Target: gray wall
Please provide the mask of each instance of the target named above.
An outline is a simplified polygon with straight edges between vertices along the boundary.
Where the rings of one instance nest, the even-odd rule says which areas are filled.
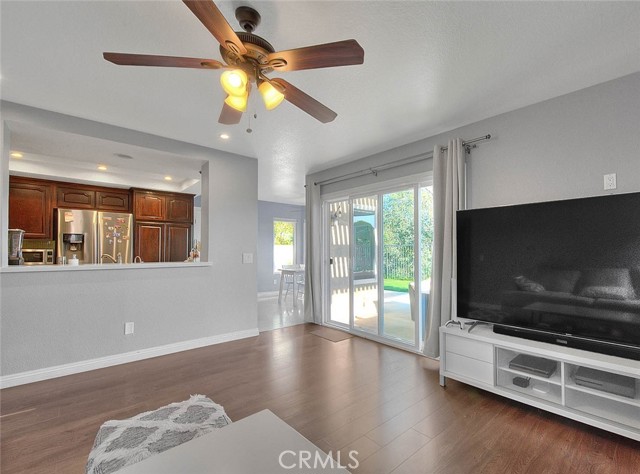
[[[616,193],[640,191],[640,72],[624,77],[468,125],[464,127],[360,160],[313,174],[309,178],[313,181],[318,181],[420,153],[432,151],[435,144],[446,145],[449,139],[459,137],[470,139],[490,133],[493,139],[478,145],[468,158],[468,207],[483,207],[599,195],[611,192],[603,190],[603,174],[617,173],[618,187]],[[336,191],[415,172],[415,165],[392,171],[380,172],[378,177],[370,176],[322,187],[323,193]],[[432,170],[432,162],[422,164],[422,170]]]
[[[118,133],[130,142],[168,150],[173,149],[189,156],[205,157],[206,161],[202,171],[203,246],[202,259],[213,263],[208,267],[46,272],[34,273],[0,273],[1,361],[0,372],[2,376],[191,340],[257,329],[256,264],[242,264],[242,253],[257,253],[257,160],[105,125],[36,109],[19,107],[21,114],[12,119],[39,121],[46,126],[52,118],[59,127],[79,133]],[[135,321],[135,335],[123,336],[124,321]],[[5,186],[7,181],[8,156],[3,156],[1,178]],[[7,199],[2,204],[5,227]]]
[[[257,263],[257,286],[258,292],[269,292],[278,290],[279,286],[279,273],[275,273],[273,267],[273,221],[277,219],[288,220],[295,220],[296,224],[297,248],[296,247],[297,259],[297,263],[304,263],[304,218],[305,210],[304,206],[300,206],[263,201],[258,201],[258,240]]]
[[[475,136],[485,129],[496,138],[473,151],[469,163],[469,201],[472,208],[607,194],[612,192],[603,190],[603,174],[617,173],[618,186],[614,193],[640,191],[640,72],[628,76],[506,114],[466,127],[459,132],[463,136]]]

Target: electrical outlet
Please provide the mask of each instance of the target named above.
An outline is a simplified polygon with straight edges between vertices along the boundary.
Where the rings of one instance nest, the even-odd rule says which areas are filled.
[[[608,174],[604,175],[604,190],[612,190],[616,189],[617,185],[616,179],[616,175],[617,174],[613,173],[612,174]]]
[[[242,263],[245,264],[249,264],[253,263],[253,254],[251,253],[243,253],[242,256]]]
[[[134,333],[134,322],[126,322],[125,325],[124,334],[127,335],[133,335]]]

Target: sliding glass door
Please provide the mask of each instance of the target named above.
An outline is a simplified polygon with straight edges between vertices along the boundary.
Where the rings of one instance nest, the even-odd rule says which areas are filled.
[[[432,223],[431,188],[424,184],[416,183],[378,192],[343,197],[332,201],[325,201],[325,249],[326,255],[325,282],[326,286],[325,322],[372,338],[415,350],[421,349],[426,321],[431,269]]]

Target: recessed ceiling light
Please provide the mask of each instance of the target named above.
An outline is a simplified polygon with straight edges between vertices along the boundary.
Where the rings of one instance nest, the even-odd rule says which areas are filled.
[[[107,170],[107,167],[104,165],[99,165],[97,168],[98,170],[105,171]]]
[[[226,140],[230,138],[230,136],[228,134],[224,133],[220,135],[220,138],[224,140]]]
[[[16,158],[22,158],[23,156],[23,154],[19,152],[11,152],[10,155],[11,157]]]
[[[172,177],[170,176],[166,176],[165,175],[164,180],[169,181],[173,180],[172,179]]]

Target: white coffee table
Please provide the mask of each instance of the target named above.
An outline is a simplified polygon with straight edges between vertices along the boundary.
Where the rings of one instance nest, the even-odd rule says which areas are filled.
[[[346,469],[337,467],[337,462],[329,463],[327,455],[270,411],[264,410],[208,434],[185,443],[120,470],[117,474],[210,474],[214,473],[229,474],[267,474],[299,472],[328,472],[349,474]],[[307,459],[309,469],[303,464],[300,469],[301,456]],[[347,466],[351,460],[347,458],[341,461]],[[318,459],[314,465],[314,459]]]

